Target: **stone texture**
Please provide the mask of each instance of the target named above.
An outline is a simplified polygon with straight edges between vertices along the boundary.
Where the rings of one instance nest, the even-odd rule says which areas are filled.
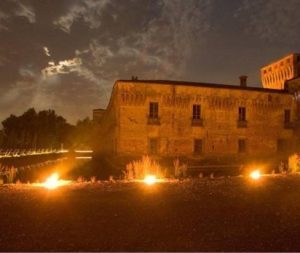
[[[291,110],[291,121],[297,121],[296,104],[292,95],[285,91],[280,91],[246,87],[205,84],[197,84],[174,82],[134,81],[116,81],[110,102],[97,133],[97,139],[96,152],[103,154],[112,154],[120,156],[138,156],[148,153],[149,143],[149,138],[158,138],[158,156],[185,156],[191,158],[229,156],[239,155],[238,140],[243,138],[246,142],[246,155],[269,155],[277,153],[277,141],[282,138],[292,145],[294,130],[284,128],[284,110]],[[149,102],[159,102],[159,124],[148,124]],[[192,126],[192,112],[193,104],[201,104],[201,112],[202,126]],[[239,107],[246,107],[246,127],[238,128],[238,113]],[[199,155],[194,155],[194,139],[201,139],[203,143],[203,152]]]

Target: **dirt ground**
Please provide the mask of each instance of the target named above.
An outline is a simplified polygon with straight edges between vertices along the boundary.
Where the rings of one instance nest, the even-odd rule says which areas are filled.
[[[26,185],[0,186],[0,251],[7,251],[300,251],[300,176],[280,176],[278,177],[267,177],[255,182],[243,177],[211,179],[199,179],[161,183],[149,186],[142,183],[106,182],[90,184],[75,184],[51,191],[41,188]]]

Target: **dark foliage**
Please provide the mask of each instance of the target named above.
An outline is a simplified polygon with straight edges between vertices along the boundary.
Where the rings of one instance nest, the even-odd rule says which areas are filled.
[[[88,118],[84,118],[86,119],[80,120],[78,121],[72,132],[71,138],[72,140],[72,145],[74,148],[85,149],[89,149],[91,148],[92,138],[92,134],[94,130],[94,126],[93,121]]]
[[[6,119],[2,122],[3,127],[2,134],[2,148],[14,148],[27,149],[50,148],[60,148],[62,144],[69,147],[71,143],[70,138],[70,134],[73,130],[74,127],[66,122],[66,120],[62,117],[57,115],[54,110],[41,111],[37,113],[32,107],[20,116],[11,115]]]

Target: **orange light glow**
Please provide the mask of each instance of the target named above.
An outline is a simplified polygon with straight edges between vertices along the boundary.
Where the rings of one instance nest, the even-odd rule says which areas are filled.
[[[257,169],[258,170],[255,170],[250,173],[250,177],[254,180],[259,180],[261,176],[261,172]]]
[[[49,189],[54,189],[58,187],[59,185],[59,175],[56,173],[52,174],[49,178],[48,177],[44,184],[45,187]]]
[[[59,179],[59,175],[58,173],[54,173],[49,177],[48,177],[44,183],[36,184],[34,185],[46,188],[50,190],[56,189],[57,188],[71,183],[71,181],[63,180]]]
[[[151,175],[147,175],[144,179],[143,181],[148,185],[152,185],[158,182],[159,180],[155,177],[157,176]]]

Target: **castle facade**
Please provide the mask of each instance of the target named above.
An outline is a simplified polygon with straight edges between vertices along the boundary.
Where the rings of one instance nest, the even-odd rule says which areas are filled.
[[[119,80],[115,82],[109,104],[102,117],[97,135],[98,140],[95,148],[96,154],[109,155],[120,157],[140,156],[146,154],[161,157],[185,157],[189,159],[201,159],[209,157],[238,157],[263,155],[268,156],[273,156],[295,146],[295,134],[299,116],[297,100],[295,98],[295,91],[292,92],[275,82],[273,84],[263,81],[263,88],[247,87],[246,77],[242,75],[240,86],[218,84],[155,80]],[[262,69],[262,79],[267,80],[264,74],[266,70]],[[290,76],[286,76],[286,81]]]

